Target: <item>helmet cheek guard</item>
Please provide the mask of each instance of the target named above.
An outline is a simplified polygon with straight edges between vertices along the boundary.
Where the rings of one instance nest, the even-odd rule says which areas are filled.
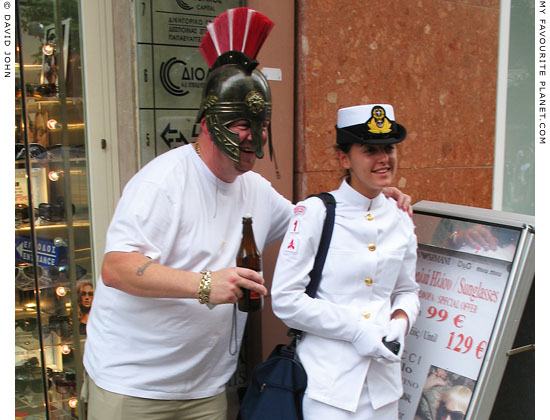
[[[263,130],[263,126],[264,126],[262,121],[251,121],[251,130],[252,136],[255,152],[255,154],[258,159],[262,159],[264,157],[263,144],[264,146]]]
[[[253,90],[249,92],[245,99],[245,102],[249,118],[247,119],[250,124],[250,128],[256,156],[258,159],[262,159],[264,156],[263,146],[265,141],[264,136],[264,125],[266,121],[270,124],[271,114],[271,100],[269,88],[263,75],[259,72],[255,71],[253,76],[257,77],[259,82],[263,82],[259,87],[263,90]],[[270,144],[271,144],[270,131],[269,129],[268,134]]]
[[[213,113],[206,114],[206,124],[208,132],[216,145],[222,152],[232,160],[236,162],[240,162],[239,141],[239,135],[228,128],[220,122],[219,114]]]

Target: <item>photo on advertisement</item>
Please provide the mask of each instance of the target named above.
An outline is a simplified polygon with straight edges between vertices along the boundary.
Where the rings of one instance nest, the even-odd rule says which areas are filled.
[[[414,420],[463,420],[469,406],[476,381],[441,368],[432,365],[429,370],[415,415]]]

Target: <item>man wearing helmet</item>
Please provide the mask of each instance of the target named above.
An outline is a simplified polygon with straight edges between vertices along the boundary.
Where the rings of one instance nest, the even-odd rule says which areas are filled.
[[[258,62],[237,51],[230,51],[221,55],[215,63],[208,76],[197,121],[198,123],[205,117],[207,130],[216,146],[229,158],[238,163],[240,159],[239,149],[241,147],[236,133],[231,129],[230,125],[241,119],[248,121],[254,149],[256,157],[261,159],[264,155],[263,148],[265,141],[264,134],[268,134],[271,149],[271,139],[268,130],[271,113],[271,95],[267,81],[261,72],[255,69]]]
[[[255,69],[258,63],[238,51],[230,51],[219,57],[208,76],[197,121],[201,126],[201,132],[195,144],[196,150],[204,150],[201,156],[207,164],[215,169],[215,175],[226,182],[233,182],[237,176],[252,169],[256,158],[263,159],[265,142],[269,140],[271,150],[270,122],[271,114],[271,95],[267,81],[260,71]],[[230,161],[223,159],[222,155],[226,156]]]
[[[208,64],[211,68],[205,87],[198,119],[201,131],[195,144],[182,146],[158,156],[141,169],[126,185],[107,233],[106,248],[101,274],[97,281],[93,305],[88,322],[84,364],[87,374],[83,395],[88,395],[88,420],[158,419],[192,419],[225,420],[227,407],[225,386],[235,370],[247,314],[234,309],[244,287],[266,296],[263,276],[252,270],[234,267],[241,238],[241,218],[249,212],[254,219],[254,235],[259,251],[283,237],[294,206],[275,190],[267,180],[252,171],[256,158],[263,158],[265,143],[272,150],[270,133],[271,97],[267,81],[256,68],[255,55],[231,49]],[[245,13],[258,13],[242,7]]]

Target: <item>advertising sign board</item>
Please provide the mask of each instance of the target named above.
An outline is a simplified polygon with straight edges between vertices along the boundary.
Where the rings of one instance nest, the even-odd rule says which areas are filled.
[[[416,204],[414,219],[419,244],[416,277],[420,290],[419,295],[421,306],[420,313],[407,338],[402,361],[402,376],[404,392],[399,405],[399,420],[427,420],[446,418],[451,414],[466,416],[459,418],[476,419],[487,418],[506,364],[506,353],[515,335],[517,323],[510,322],[510,307],[522,311],[534,276],[534,217],[428,202]]]

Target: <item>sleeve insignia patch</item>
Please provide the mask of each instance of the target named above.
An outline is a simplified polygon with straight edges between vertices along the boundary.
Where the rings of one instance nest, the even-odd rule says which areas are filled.
[[[301,215],[305,214],[306,210],[306,207],[302,205],[297,205],[299,206],[295,206],[294,210],[294,214],[297,215]]]
[[[299,226],[300,226],[299,222],[297,218],[294,218],[290,225],[289,232],[294,233],[299,233]]]
[[[288,240],[284,246],[285,248],[284,247],[285,252],[289,252],[296,253],[298,250],[299,240],[296,238],[292,238]]]

